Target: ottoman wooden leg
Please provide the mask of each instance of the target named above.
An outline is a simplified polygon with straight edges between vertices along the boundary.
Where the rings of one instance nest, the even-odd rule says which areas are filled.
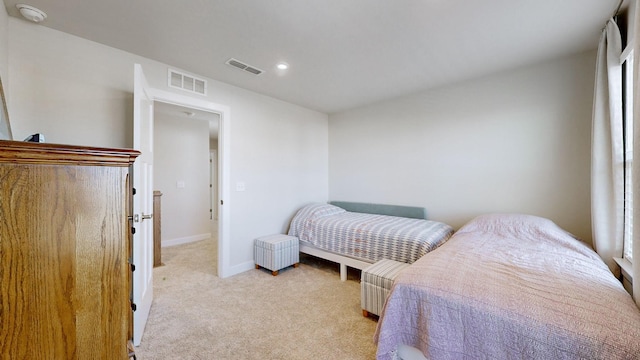
[[[363,309],[362,312],[362,313],[364,317],[368,317],[369,316],[369,312],[368,311]]]
[[[296,263],[292,266],[295,268],[299,267],[299,263]]]
[[[272,275],[275,276],[277,276],[279,271],[272,271]]]
[[[256,263],[255,268],[256,269],[260,269],[260,265],[257,265]]]

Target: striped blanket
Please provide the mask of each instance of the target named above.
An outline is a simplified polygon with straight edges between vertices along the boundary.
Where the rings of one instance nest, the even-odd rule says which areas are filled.
[[[406,263],[412,263],[427,253],[444,243],[453,233],[453,229],[448,225],[440,222],[381,215],[348,212],[341,208],[327,204],[313,204],[304,207],[297,212],[292,221],[288,234],[310,243],[320,249],[368,262],[374,263],[382,259],[388,259]]]

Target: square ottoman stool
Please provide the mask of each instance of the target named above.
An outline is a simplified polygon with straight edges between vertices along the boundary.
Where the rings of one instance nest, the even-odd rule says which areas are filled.
[[[255,240],[254,255],[256,269],[262,267],[272,271],[273,276],[278,275],[279,270],[292,265],[298,268],[299,260],[299,245],[298,238],[294,236],[290,236],[282,234],[276,234],[258,238]]]
[[[386,259],[382,259],[374,264],[362,270],[361,277],[361,306],[363,314],[366,318],[370,314],[380,315],[387,297],[393,284],[394,280],[402,270],[409,266],[409,264]]]

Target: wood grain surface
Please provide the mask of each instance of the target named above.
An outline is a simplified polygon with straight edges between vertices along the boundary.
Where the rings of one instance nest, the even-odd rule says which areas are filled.
[[[17,161],[4,162],[0,154],[0,358],[7,359],[127,359],[130,321],[130,288],[128,219],[128,158],[119,165],[108,166],[91,161],[88,165],[64,164],[52,159],[52,165],[45,161],[21,163]],[[96,152],[90,157],[100,157]]]

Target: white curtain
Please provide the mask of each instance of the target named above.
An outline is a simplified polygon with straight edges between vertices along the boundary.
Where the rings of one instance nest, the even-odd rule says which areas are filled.
[[[628,33],[635,34],[633,41],[634,50],[633,79],[634,84],[633,89],[634,98],[633,102],[634,136],[633,143],[634,159],[640,159],[640,78],[640,11],[639,7],[640,5],[637,1],[632,4],[631,8],[635,10],[635,14],[632,14],[632,27]],[[633,176],[634,210],[634,229],[632,254],[633,258],[632,270],[633,284],[633,295],[637,305],[640,309],[640,165],[637,161],[633,166]]]
[[[624,170],[623,147],[622,86],[622,74],[620,60],[622,50],[620,32],[615,22],[611,18],[607,23],[600,40],[597,57],[593,112],[592,135],[591,197],[593,244],[596,251],[616,276],[620,276],[620,270],[613,258],[622,257],[623,247],[624,219]]]

